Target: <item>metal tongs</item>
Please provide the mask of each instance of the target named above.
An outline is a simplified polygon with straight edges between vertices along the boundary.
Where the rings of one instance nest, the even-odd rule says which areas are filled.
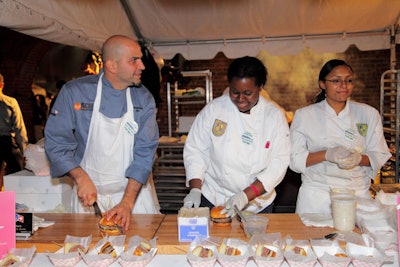
[[[338,234],[339,233],[334,232],[329,234],[328,234],[323,237],[326,239],[331,240],[335,239],[336,236],[337,238]]]
[[[247,221],[245,217],[238,208],[237,205],[234,205],[234,208],[236,212],[239,216],[241,219],[242,220],[245,222],[247,222]]]

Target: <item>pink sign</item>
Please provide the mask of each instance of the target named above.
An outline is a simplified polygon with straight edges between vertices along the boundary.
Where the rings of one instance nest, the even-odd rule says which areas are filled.
[[[399,262],[400,260],[400,195],[398,195],[397,198],[397,208],[398,230],[398,240],[399,252],[398,256],[399,254]]]
[[[16,248],[16,227],[15,218],[16,214],[15,207],[16,203],[15,202],[15,191],[5,191],[0,193],[0,209],[1,213],[0,220],[0,258],[1,260],[8,252],[11,248]]]

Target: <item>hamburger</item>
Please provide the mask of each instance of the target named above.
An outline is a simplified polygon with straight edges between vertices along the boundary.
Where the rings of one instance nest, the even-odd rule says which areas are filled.
[[[232,221],[232,218],[228,217],[226,217],[226,214],[221,214],[221,212],[224,208],[224,206],[216,206],[211,209],[210,214],[211,221],[216,225],[219,226],[230,226]]]
[[[112,245],[108,240],[101,248],[98,254],[109,254],[114,258],[118,257],[117,256],[117,253],[113,246]]]
[[[64,253],[81,252],[85,253],[86,250],[81,244],[72,242],[67,242],[69,243],[65,243],[64,248]]]
[[[138,246],[135,249],[133,253],[134,256],[143,256],[145,254],[149,253],[151,251],[151,247],[152,248],[150,243],[146,241],[142,240]]]
[[[196,246],[192,251],[192,254],[198,257],[204,258],[208,258],[213,256],[213,252],[212,249],[207,248],[199,245],[200,246]]]
[[[288,251],[292,251],[296,254],[303,256],[307,256],[307,252],[306,251],[303,247],[299,246],[295,246],[287,245],[285,250]]]
[[[114,221],[115,221],[115,215],[109,220],[108,221],[106,215],[105,215],[100,219],[99,224],[99,228],[102,234],[105,235],[119,235],[124,233],[124,230],[122,226],[120,226],[120,222],[119,220],[116,224]]]
[[[8,254],[7,254],[5,258],[3,258],[0,262],[0,266],[2,267],[11,266],[15,264],[20,262],[19,258],[15,255],[10,253]]]
[[[276,250],[272,249],[272,246],[270,246],[259,244],[256,249],[255,253],[257,256],[266,257],[276,257],[276,254],[277,256]]]
[[[230,256],[237,256],[241,255],[241,251],[240,250],[236,248],[225,244],[221,244],[220,249],[219,247],[219,252],[220,254],[224,254]]]

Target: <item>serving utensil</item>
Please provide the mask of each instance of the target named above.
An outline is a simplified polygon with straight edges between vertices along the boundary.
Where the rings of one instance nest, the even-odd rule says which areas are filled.
[[[245,217],[238,208],[237,205],[234,205],[234,208],[236,212],[239,216],[241,219],[242,220],[245,222],[247,221]]]

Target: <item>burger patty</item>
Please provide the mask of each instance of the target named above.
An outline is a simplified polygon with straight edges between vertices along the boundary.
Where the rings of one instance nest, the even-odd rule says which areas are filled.
[[[232,218],[228,217],[226,218],[211,218],[212,221],[216,223],[230,223],[232,222]]]

